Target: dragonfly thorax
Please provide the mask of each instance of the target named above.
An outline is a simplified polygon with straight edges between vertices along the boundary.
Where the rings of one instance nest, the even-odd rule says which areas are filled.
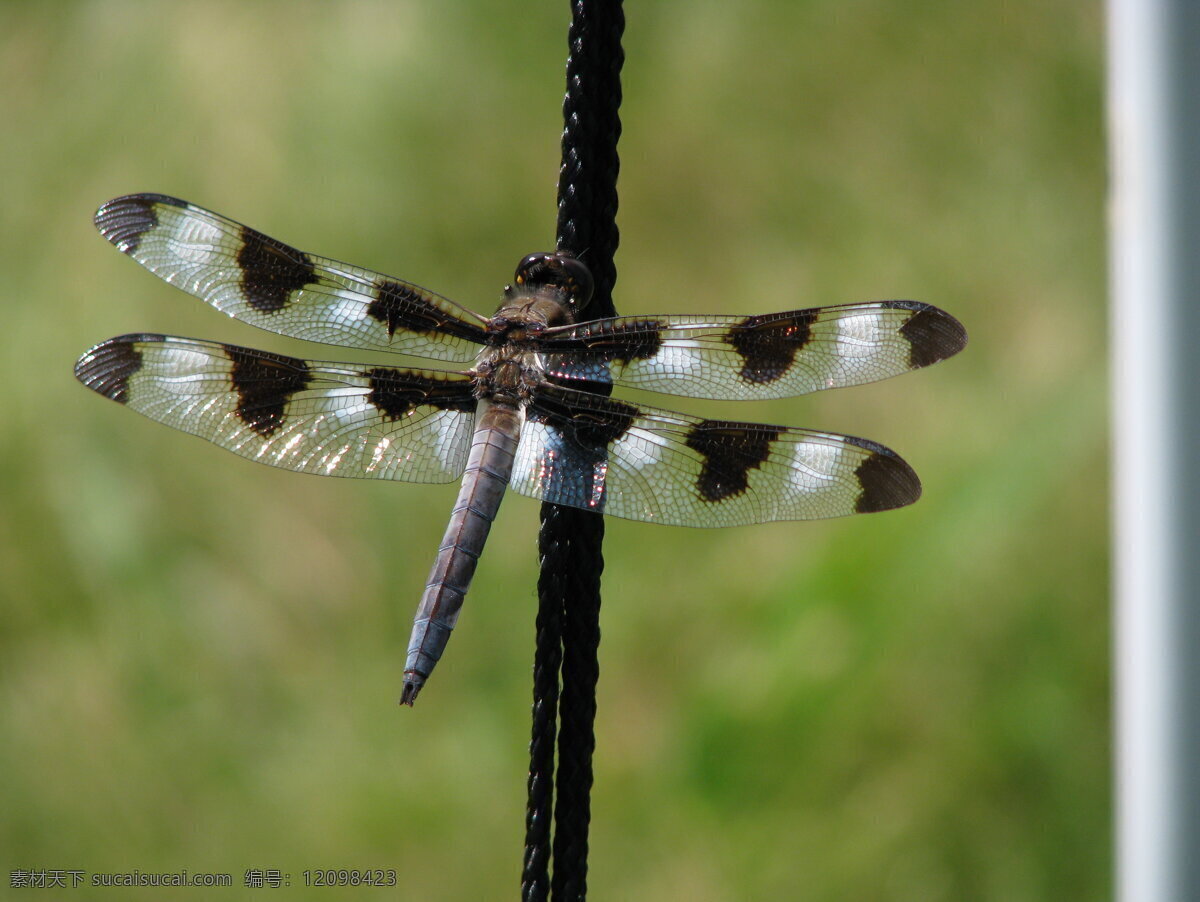
[[[476,397],[519,407],[527,402],[544,377],[544,370],[537,353],[516,351],[510,347],[485,349],[473,371]]]

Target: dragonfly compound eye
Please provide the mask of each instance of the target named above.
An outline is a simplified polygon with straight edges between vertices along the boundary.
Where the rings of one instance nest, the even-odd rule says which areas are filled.
[[[586,265],[569,252],[560,251],[555,253],[537,253],[528,255],[522,259],[517,268],[515,278],[516,285],[528,291],[534,291],[542,287],[553,287],[558,289],[575,310],[582,309],[591,299],[594,285],[592,277]]]

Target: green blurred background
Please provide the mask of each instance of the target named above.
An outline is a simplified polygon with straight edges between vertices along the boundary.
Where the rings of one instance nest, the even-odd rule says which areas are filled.
[[[1101,9],[1089,2],[711,2],[629,3],[617,303],[621,313],[754,312],[905,296],[943,305],[966,323],[972,342],[960,359],[887,383],[764,405],[656,402],[695,413],[811,426],[872,437],[899,450],[924,477],[926,497],[907,511],[836,521],[703,531],[609,522],[589,887],[595,899],[1094,900],[1109,893],[1110,823]],[[520,870],[534,610],[536,503],[506,501],[448,653],[414,711],[395,707],[410,622],[455,489],[310,478],[255,465],[118,408],[75,383],[71,364],[93,342],[127,331],[163,331],[322,357],[363,358],[276,338],[227,319],[141,271],[95,235],[89,217],[103,199],[137,190],[175,193],[305,248],[416,281],[486,312],[522,254],[552,246],[567,3],[64,3],[0,5],[0,261],[3,313],[0,544],[0,863],[12,868],[227,871],[367,867],[396,868],[402,899],[515,899]],[[310,891],[313,899],[383,897],[359,889]],[[116,890],[103,898],[162,899],[173,895]],[[193,898],[241,898],[246,891],[190,891]]]

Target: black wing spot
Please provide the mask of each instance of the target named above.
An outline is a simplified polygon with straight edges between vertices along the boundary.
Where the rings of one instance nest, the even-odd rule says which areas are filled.
[[[259,435],[267,439],[282,426],[286,406],[294,394],[305,389],[309,383],[309,366],[301,359],[225,345],[224,350],[232,363],[230,381],[238,396],[237,416]]]
[[[872,452],[856,467],[855,474],[861,487],[861,492],[855,504],[855,513],[868,513],[894,509],[916,502],[922,493],[919,477],[905,461],[889,449],[868,440],[846,437],[849,442]]]
[[[368,307],[367,314],[385,326],[391,338],[397,330],[425,333],[435,331],[440,322],[440,312],[409,285],[385,279],[376,284],[376,297]]]
[[[269,237],[249,227],[242,226],[242,246],[237,255],[237,263],[242,273],[241,286],[247,302],[256,310],[263,313],[272,313],[282,309],[288,304],[292,293],[317,281],[313,263],[307,254]]]
[[[142,353],[135,345],[139,342],[163,341],[164,336],[156,334],[138,334],[117,337],[101,343],[81,357],[75,368],[75,376],[87,387],[121,404],[129,403],[129,379],[141,369],[143,364]]]
[[[375,284],[375,298],[367,307],[367,314],[385,326],[391,338],[398,330],[422,334],[449,335],[482,344],[486,338],[482,327],[459,319],[440,308],[413,286],[392,280],[381,280]]]
[[[573,332],[572,337],[561,344],[555,342],[550,346],[556,350],[560,349],[586,352],[602,356],[605,361],[619,361],[623,363],[651,358],[658,354],[663,342],[662,331],[667,327],[663,322],[653,319],[618,320],[602,319],[580,324]]]
[[[629,431],[640,412],[636,406],[615,399],[573,391],[568,394],[543,385],[527,409],[527,419],[544,424],[548,434],[542,470],[539,476],[542,497],[547,501],[602,513],[606,505],[608,454],[610,446]]]
[[[477,405],[470,381],[449,381],[424,377],[390,368],[380,367],[370,369],[363,374],[370,382],[369,402],[390,419],[394,421],[411,414],[418,408],[424,406],[463,412],[473,412]]]
[[[795,356],[809,342],[812,324],[820,311],[814,310],[801,310],[789,312],[752,316],[733,326],[726,335],[726,340],[743,359],[740,376],[748,382],[756,384],[769,384],[782,378],[792,366]]]
[[[914,310],[913,314],[898,331],[910,344],[910,366],[915,369],[931,365],[956,354],[964,348],[967,342],[967,334],[963,325],[955,318],[937,307],[913,301],[893,301],[883,303],[885,307]]]
[[[582,446],[607,453],[607,448],[628,432],[639,411],[635,406],[613,399],[606,399],[601,409],[579,410],[573,413],[564,432]]]
[[[159,225],[155,206],[160,203],[182,206],[182,202],[162,195],[138,194],[116,198],[105,203],[98,210],[93,221],[101,235],[123,253],[131,255],[138,250],[142,236]]]
[[[782,432],[782,428],[758,424],[705,420],[694,426],[688,435],[686,445],[703,457],[701,472],[696,484],[700,495],[706,501],[717,502],[742,494],[748,488],[750,471],[759,467],[768,459],[771,446]]]
[[[573,394],[586,396],[586,403],[576,402],[553,390],[541,390],[528,409],[529,418],[552,426],[577,445],[591,452],[606,456],[608,446],[627,433],[640,412],[636,406],[616,399],[577,392]]]

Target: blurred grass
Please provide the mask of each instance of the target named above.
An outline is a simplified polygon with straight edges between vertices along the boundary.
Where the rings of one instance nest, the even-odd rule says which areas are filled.
[[[899,449],[923,475],[927,495],[915,508],[876,517],[709,532],[609,523],[590,885],[596,899],[1092,900],[1109,893],[1107,533],[1100,11],[1088,2],[763,2],[629,4],[617,306],[623,312],[756,312],[884,297],[914,297],[944,306],[966,322],[973,341],[964,356],[928,372],[860,389],[754,407],[667,405],[867,435]],[[522,253],[552,245],[566,4],[198,3],[0,4],[0,266],[5,274],[0,533],[0,859],[6,867],[223,870],[396,867],[405,899],[512,898],[520,865],[534,591],[536,506],[507,501],[448,655],[415,711],[394,709],[410,619],[454,490],[312,479],[255,466],[105,404],[73,382],[70,365],[89,344],[124,331],[165,331],[335,358],[229,321],[137,269],[93,234],[89,215],[108,196],[153,189],[196,200],[305,248],[415,280],[486,311]]]

